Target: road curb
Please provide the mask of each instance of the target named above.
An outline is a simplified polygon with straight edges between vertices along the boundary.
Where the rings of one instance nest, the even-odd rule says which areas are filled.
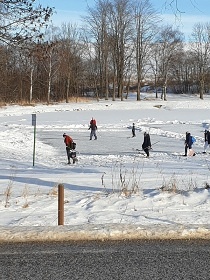
[[[38,226],[30,227],[0,227],[0,242],[25,242],[70,241],[99,240],[103,241],[110,240],[135,240],[139,239],[148,240],[155,240],[160,239],[164,240],[178,239],[182,240],[197,239],[210,239],[210,225],[165,225],[167,226],[159,225],[146,226],[138,225],[128,225],[108,224],[106,225],[89,225],[67,226],[62,226],[42,227]]]

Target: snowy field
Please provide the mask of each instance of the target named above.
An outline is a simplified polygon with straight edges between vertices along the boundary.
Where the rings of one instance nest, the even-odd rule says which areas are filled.
[[[200,100],[198,96],[168,95],[168,101],[156,100],[152,94],[147,96],[142,94],[143,99],[139,102],[135,101],[135,96],[130,95],[127,101],[106,101],[50,105],[24,106],[9,106],[0,108],[0,208],[0,240],[41,240],[86,239],[151,238],[210,238],[210,226],[209,222],[210,208],[210,178],[210,148],[207,154],[203,154],[204,130],[209,128],[210,120],[210,96],[205,96],[204,100]],[[77,144],[77,155],[79,161],[75,164],[67,165],[67,158],[62,136],[64,132],[71,136]],[[64,184],[65,212],[64,226],[58,226],[58,184]],[[188,130],[196,139],[194,146],[196,157],[183,157],[185,134]],[[144,131],[150,132],[152,147],[149,158],[145,157],[141,148]],[[99,139],[90,141],[88,127],[91,117],[96,118],[98,128],[97,135]],[[32,123],[32,114],[36,114],[35,163],[33,167],[34,127]],[[136,137],[132,138],[131,127],[134,121],[136,128]]]

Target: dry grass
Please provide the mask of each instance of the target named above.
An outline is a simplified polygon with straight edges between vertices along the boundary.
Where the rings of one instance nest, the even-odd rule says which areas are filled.
[[[178,183],[174,175],[167,181],[165,179],[160,189],[161,190],[165,192],[174,193],[178,193],[179,191],[178,187]]]
[[[23,191],[22,192],[22,196],[25,198],[27,198],[29,194],[29,189],[28,185],[25,185]]]
[[[5,197],[5,208],[9,207],[10,206],[10,202],[9,202],[11,197],[12,191],[12,183],[10,182],[6,189],[4,193]]]
[[[56,185],[49,191],[49,195],[52,196],[57,196],[58,194],[58,185]]]
[[[4,102],[0,102],[0,106],[1,108],[6,106],[8,105]]]
[[[23,208],[28,208],[29,207],[29,203],[27,202],[26,201],[22,207]]]
[[[29,106],[34,107],[38,104],[47,105],[53,105],[62,103],[66,103],[66,100],[56,101],[58,102],[53,101],[47,102],[39,102],[41,101],[36,102],[34,101],[30,103],[28,100],[21,100],[21,101],[9,103],[9,105],[16,105],[25,106]],[[68,100],[69,103],[82,103],[87,102],[87,103],[93,100],[96,100],[96,98],[90,97],[69,97]],[[8,105],[6,102],[0,102],[0,108]]]
[[[174,175],[168,180],[163,179],[163,183],[160,189],[160,190],[165,191],[172,193],[180,193],[188,191],[194,191],[196,188],[197,190],[197,183],[195,179],[194,181],[191,177],[187,178],[185,177],[184,179],[180,180],[177,179],[176,175]]]
[[[41,191],[39,186],[35,194],[34,193],[35,198],[36,196],[40,196],[41,195]]]
[[[12,192],[12,189],[13,185],[16,172],[14,169],[11,169],[12,175],[11,173],[11,177],[8,183],[8,187],[7,185],[6,189],[4,193],[5,197],[5,207],[9,207],[10,205],[10,200]]]
[[[28,106],[35,107],[36,104],[33,102],[34,103],[29,103],[29,101],[25,100],[20,100],[22,101],[18,102],[18,105],[23,106]]]
[[[93,201],[96,201],[100,199],[101,198],[100,194],[96,194],[95,196],[94,194]]]
[[[131,172],[125,169],[122,165],[121,163],[119,167],[117,162],[112,168],[112,176],[111,180],[112,188],[112,193],[119,193],[125,196],[125,197],[129,197],[133,194],[135,194],[139,193],[140,182],[141,172],[139,175],[139,167],[138,165],[133,168]],[[104,178],[106,173],[104,173],[101,178],[101,182],[107,194],[109,194],[109,192],[106,187],[105,182],[105,178]]]
[[[80,97],[69,97],[68,100],[68,102],[76,103],[87,102],[91,101],[95,98]]]

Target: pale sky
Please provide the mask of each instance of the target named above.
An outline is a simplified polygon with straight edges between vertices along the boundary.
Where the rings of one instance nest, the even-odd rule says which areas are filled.
[[[185,35],[186,39],[188,39],[188,36],[192,33],[192,29],[194,24],[200,22],[205,23],[210,21],[210,0],[177,0],[177,9],[181,12],[177,12],[175,4],[176,0],[150,0],[150,2],[154,7],[162,16],[164,20],[164,24],[172,24],[180,29]],[[56,14],[52,16],[53,25],[59,26],[63,23],[68,23],[68,22],[81,24],[81,15],[85,15],[87,9],[87,5],[91,6],[90,7],[94,6],[95,0],[38,0],[36,1],[44,6],[48,5],[55,8]],[[172,5],[169,4],[172,2]]]

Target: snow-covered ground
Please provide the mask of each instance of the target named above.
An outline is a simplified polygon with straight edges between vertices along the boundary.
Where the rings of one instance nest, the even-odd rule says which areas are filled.
[[[210,238],[209,216],[210,212],[210,178],[210,153],[203,154],[204,130],[209,128],[210,120],[210,96],[205,96],[205,100],[200,100],[198,96],[168,95],[168,101],[156,100],[152,94],[147,95],[143,93],[141,102],[137,102],[132,94],[125,101],[93,101],[80,103],[28,106],[9,106],[0,108],[0,214],[0,240],[41,240],[86,239],[149,238]],[[78,162],[67,166],[67,158],[62,136],[65,131],[76,141]],[[64,184],[65,215],[64,220],[65,226],[58,226],[58,184]],[[183,157],[185,134],[188,130],[196,139],[194,146],[196,157]],[[144,131],[150,132],[153,149],[147,159],[141,150]],[[98,139],[90,141],[88,126],[92,116],[97,120],[98,132]],[[34,128],[32,124],[32,114],[36,114],[35,160],[33,166]],[[136,137],[132,138],[131,127],[134,121],[136,128]]]

